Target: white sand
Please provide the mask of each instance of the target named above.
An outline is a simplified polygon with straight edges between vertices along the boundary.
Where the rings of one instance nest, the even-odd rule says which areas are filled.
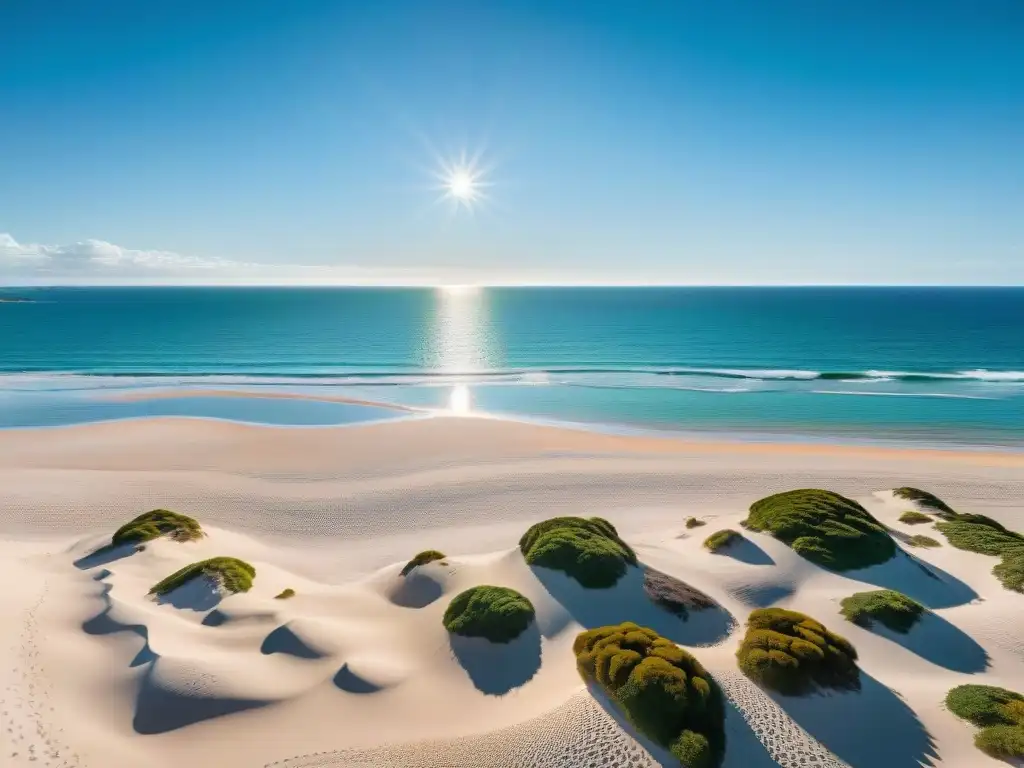
[[[14,766],[362,766],[650,766],[669,763],[656,748],[648,755],[585,690],[575,670],[570,644],[581,626],[631,619],[661,629],[696,652],[729,694],[727,766],[999,766],[972,747],[973,729],[943,710],[943,696],[952,686],[971,681],[1024,690],[1024,596],[1004,590],[990,573],[995,559],[950,548],[911,551],[940,575],[932,579],[906,556],[869,571],[841,576],[820,570],[768,536],[747,533],[750,543],[731,556],[711,555],[699,545],[709,531],[738,524],[755,498],[796,487],[826,487],[857,498],[885,522],[909,533],[938,533],[895,522],[907,505],[884,491],[907,484],[931,489],[962,511],[981,512],[1023,529],[1024,456],[1014,454],[735,444],[608,436],[478,418],[429,418],[346,428],[284,429],[190,419],[163,419],[0,433],[0,737],[0,764]],[[783,605],[807,612],[848,637],[860,651],[863,691],[796,700],[769,696],[738,674],[734,656],[742,632],[721,611],[673,623],[638,596],[639,584],[629,577],[598,602],[558,574],[537,574],[525,565],[515,543],[531,522],[558,514],[599,514],[611,520],[646,563],[704,590],[740,623],[754,606]],[[510,586],[526,594],[538,609],[535,626],[507,647],[450,640],[440,621],[449,597],[480,582]],[[209,535],[197,543],[157,541],[131,556],[73,564],[105,542],[116,525],[157,506],[197,516]],[[838,600],[855,590],[895,587],[937,609],[905,638],[857,628],[838,616]],[[160,604],[147,597],[149,586],[184,564],[215,555],[239,556],[254,564],[258,575],[250,593],[223,598],[200,583]],[[413,553],[431,547],[451,555],[401,580],[397,572]],[[688,533],[682,522],[693,513],[710,524]],[[298,592],[290,601],[272,598],[287,586]]]

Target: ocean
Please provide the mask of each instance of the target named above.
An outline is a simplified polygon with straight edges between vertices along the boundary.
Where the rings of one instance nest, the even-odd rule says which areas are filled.
[[[724,434],[745,439],[910,442],[934,445],[1024,447],[1024,288],[345,288],[81,288],[3,288],[0,300],[0,428],[41,426],[153,415],[193,416],[309,426],[396,417],[399,412],[324,401],[336,397],[538,420],[589,424],[604,429]],[[317,396],[319,401],[283,398],[173,397],[194,388]],[[123,397],[147,392],[165,395],[159,398]]]

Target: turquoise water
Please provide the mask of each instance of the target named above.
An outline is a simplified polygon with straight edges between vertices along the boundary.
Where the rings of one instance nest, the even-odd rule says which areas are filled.
[[[1024,288],[536,288],[502,289],[61,288],[4,290],[29,302],[0,303],[0,426],[33,426],[148,415],[193,415],[272,423],[332,424],[382,416],[350,405],[275,399],[205,398],[120,402],[111,395],[154,388],[226,387],[259,392],[284,391],[447,408],[455,388],[458,406],[485,412],[656,429],[776,436],[904,440],[1017,447],[1024,444]]]

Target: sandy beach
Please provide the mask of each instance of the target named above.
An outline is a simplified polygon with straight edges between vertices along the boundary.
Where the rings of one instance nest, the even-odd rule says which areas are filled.
[[[993,558],[952,548],[910,549],[897,560],[842,575],[817,567],[771,536],[747,531],[750,547],[737,557],[712,554],[701,546],[707,531],[739,525],[756,499],[793,488],[827,488],[855,499],[888,526],[908,534],[921,532],[896,521],[909,505],[889,492],[905,484],[928,489],[963,511],[981,513],[1020,530],[1024,480],[1024,454],[688,440],[619,436],[493,419],[438,416],[339,428],[278,428],[199,419],[155,419],[0,432],[0,566],[6,587],[1,594],[0,751],[5,766],[309,766],[649,766],[674,764],[591,696],[576,671],[571,643],[582,628],[628,620],[652,626],[666,620],[638,599],[628,578],[598,601],[526,565],[516,544],[530,524],[557,515],[602,516],[613,523],[644,564],[704,591],[719,607],[678,623],[676,641],[696,654],[728,695],[726,766],[1000,766],[973,746],[974,729],[944,709],[946,691],[967,682],[1024,689],[1023,596],[1004,589],[992,574]],[[859,692],[796,699],[767,693],[738,673],[735,655],[749,611],[772,605],[801,610],[843,633],[857,647],[864,684]],[[452,642],[440,619],[451,596],[478,583],[514,587],[536,606],[536,629],[506,647]],[[905,638],[888,637],[842,620],[838,602],[855,591],[896,588],[933,609],[930,625]],[[154,583],[186,564],[213,556],[243,557],[258,572],[249,593],[155,600],[146,594]],[[120,524],[154,507],[171,509],[199,519],[207,536],[186,544],[159,538],[140,551],[97,552]],[[398,572],[412,555],[429,548],[447,555],[403,580]],[[683,522],[693,514],[709,524],[690,532]],[[290,600],[274,599],[286,587],[297,592]]]

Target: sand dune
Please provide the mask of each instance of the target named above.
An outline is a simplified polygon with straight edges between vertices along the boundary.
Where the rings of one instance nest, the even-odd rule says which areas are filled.
[[[586,689],[575,670],[571,644],[580,629],[633,619],[692,649],[728,695],[726,766],[999,766],[973,747],[973,730],[942,708],[943,696],[952,686],[973,681],[1024,690],[1024,597],[1005,590],[991,574],[992,559],[951,548],[906,549],[886,564],[844,574],[823,571],[771,536],[747,531],[740,547],[715,555],[700,546],[708,532],[738,525],[753,500],[781,489],[824,486],[856,498],[888,526],[911,532],[896,519],[909,505],[886,490],[906,483],[931,488],[965,511],[985,513],[1019,529],[1024,464],[1011,455],[746,446],[606,436],[485,419],[435,418],[339,429],[278,429],[189,420],[157,420],[0,434],[0,563],[7,589],[0,593],[0,655],[13,661],[0,669],[0,753],[11,766],[298,766],[643,766],[673,764]],[[766,693],[737,672],[735,653],[748,612],[768,604],[791,607],[820,619],[847,636],[860,652],[862,691],[794,699]],[[527,566],[516,544],[530,522],[560,514],[602,514],[634,547],[642,565],[702,592],[709,605],[682,618],[651,602],[639,567],[597,598],[561,572]],[[448,634],[440,619],[453,595],[482,583],[521,591],[535,606],[536,621],[507,646]],[[839,616],[839,601],[853,592],[884,587],[902,590],[934,611],[907,635],[852,625]],[[177,509],[199,519],[208,535],[197,541],[152,540],[143,548],[102,549],[115,526],[154,506]],[[249,561],[258,572],[250,592],[229,595],[218,582],[197,579],[158,599],[147,594],[154,583],[189,563],[225,554]],[[401,577],[400,569],[414,553],[431,547],[449,555]],[[695,513],[709,525],[688,531],[683,521]]]

